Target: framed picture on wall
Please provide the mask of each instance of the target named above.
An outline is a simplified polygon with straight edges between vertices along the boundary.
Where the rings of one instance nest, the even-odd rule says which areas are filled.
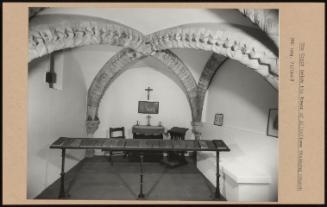
[[[270,109],[269,110],[268,116],[267,131],[267,136],[279,137],[278,136],[278,109],[274,108]]]
[[[216,115],[215,113],[214,125],[221,126],[223,125],[223,114],[221,114],[217,113]]]
[[[158,114],[159,112],[159,102],[142,101],[139,101],[138,104],[138,113],[151,114]]]

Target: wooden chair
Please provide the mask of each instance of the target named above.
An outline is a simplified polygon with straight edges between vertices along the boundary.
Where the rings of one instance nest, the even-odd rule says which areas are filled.
[[[123,127],[118,127],[116,128],[109,128],[109,138],[119,138],[123,139],[127,138],[125,136],[125,128]],[[123,153],[123,157],[126,158],[127,154],[125,151],[115,151],[105,150],[101,150],[104,151],[108,151],[109,153],[109,162],[110,160],[111,164],[113,164],[112,160],[112,156],[117,155],[122,155]]]

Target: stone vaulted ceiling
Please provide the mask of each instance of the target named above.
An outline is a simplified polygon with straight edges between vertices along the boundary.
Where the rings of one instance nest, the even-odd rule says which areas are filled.
[[[132,27],[111,20],[83,15],[59,14],[49,14],[37,15],[40,9],[35,8],[30,13],[29,38],[29,61],[53,52],[67,48],[72,48],[90,45],[98,45],[103,44],[121,47],[120,51],[106,62],[94,78],[88,91],[87,128],[88,134],[94,134],[100,122],[97,115],[98,109],[102,98],[106,90],[114,80],[118,76],[128,68],[145,57],[152,57],[166,65],[167,70],[180,81],[191,108],[193,131],[197,139],[199,133],[197,127],[201,122],[203,105],[205,94],[215,73],[227,59],[232,59],[242,63],[265,78],[278,91],[278,61],[278,12],[270,10],[236,10],[238,14],[249,21],[252,25],[242,25],[223,22],[219,23],[190,23],[163,29],[147,34],[138,31]],[[201,73],[198,83],[194,78],[191,71],[179,57],[169,49],[182,49],[186,48],[207,51],[212,53]]]

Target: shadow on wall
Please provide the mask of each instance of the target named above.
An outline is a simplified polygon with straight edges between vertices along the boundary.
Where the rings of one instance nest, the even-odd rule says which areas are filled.
[[[268,110],[267,103],[271,102],[273,107],[278,101],[278,91],[267,82],[262,76],[251,69],[236,61],[228,59],[221,68],[217,71],[215,76],[219,76],[223,73],[224,78],[219,78],[216,84],[212,84],[208,93],[208,97],[216,91],[220,91],[221,95],[228,94],[229,97],[237,97],[237,99],[242,101],[242,104],[256,111],[257,114],[263,114],[267,115],[267,121],[268,119]],[[260,131],[264,130],[265,132],[267,123],[264,123],[264,128],[260,129]],[[225,104],[231,100],[226,100],[221,102]],[[240,104],[239,107],[243,107]]]
[[[62,81],[63,85],[62,90],[55,89],[51,89],[45,81],[45,75],[49,68],[49,56],[44,56],[33,61],[29,64],[28,83],[28,123],[28,173],[27,198],[34,198],[50,184],[60,177],[61,159],[60,150],[48,148],[56,139],[62,136],[75,137],[86,137],[85,121],[86,113],[86,102],[87,90],[78,61],[77,62],[68,50],[63,53],[64,57],[61,62],[56,65],[62,68],[63,72]],[[67,171],[76,164],[85,156],[82,150],[76,151],[72,150],[67,152],[66,166],[65,170]]]
[[[247,68],[243,65],[233,60],[228,60],[217,72],[209,88],[205,105],[206,107],[202,132],[202,139],[222,139],[230,147],[231,152],[221,153],[221,170],[223,187],[226,198],[233,201],[277,201],[278,165],[278,138],[267,136],[266,131],[269,108],[277,108],[278,102],[278,92],[257,73]],[[198,160],[198,168],[214,185],[215,181],[215,155],[211,153],[199,153]],[[214,115],[219,112],[224,114],[224,121],[223,126],[219,126],[213,125]]]
[[[278,46],[270,39],[268,35],[264,32],[256,25],[250,21],[247,17],[243,16],[243,14],[236,9],[208,9],[208,11],[220,18],[225,20],[227,24],[232,25],[236,28],[240,29],[247,34],[260,42],[273,52],[277,57],[279,53],[279,51]],[[253,30],[255,28],[258,30]]]

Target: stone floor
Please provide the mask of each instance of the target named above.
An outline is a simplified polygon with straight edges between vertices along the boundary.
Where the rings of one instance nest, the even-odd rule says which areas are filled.
[[[103,156],[94,156],[96,157],[86,158],[65,174],[65,190],[69,195],[69,199],[124,200],[132,200],[137,199],[140,188],[140,163],[136,162],[131,162],[127,159],[122,157],[113,157],[113,165],[111,165],[107,158]],[[215,189],[204,177],[197,169],[192,161],[188,159],[188,164],[174,168],[170,168],[159,162],[144,162],[143,166],[144,172],[144,179],[143,191],[147,200],[185,200],[190,201],[213,200],[213,196]],[[36,199],[56,199],[59,191],[60,181],[59,179],[51,185],[40,194]]]

